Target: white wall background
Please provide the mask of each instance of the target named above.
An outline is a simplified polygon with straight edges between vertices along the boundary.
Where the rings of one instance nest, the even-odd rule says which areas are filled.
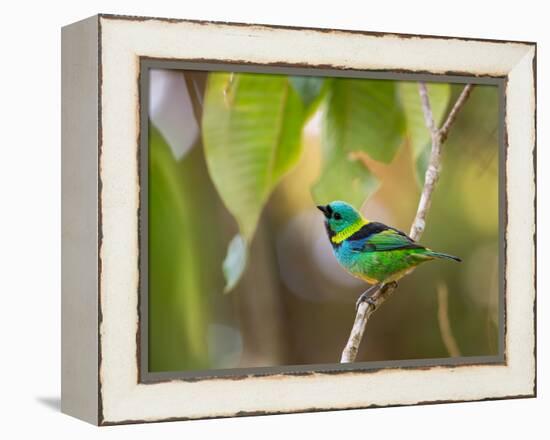
[[[0,438],[52,438],[56,435],[81,439],[103,437],[162,438],[166,436],[182,438],[332,438],[344,437],[450,439],[479,438],[548,438],[550,427],[548,412],[550,406],[548,373],[550,366],[548,348],[549,319],[544,312],[549,306],[548,256],[550,208],[548,193],[550,164],[548,116],[550,97],[550,64],[547,50],[550,44],[545,3],[529,0],[513,2],[479,1],[404,0],[381,2],[339,0],[328,2],[213,0],[188,1],[98,0],[86,4],[66,1],[48,2],[19,0],[4,2],[0,16],[0,114],[0,259],[0,403],[1,409]],[[59,413],[60,355],[60,27],[97,12],[364,30],[538,41],[538,188],[539,192],[538,387],[539,395],[537,399],[307,414],[113,427],[97,429]]]

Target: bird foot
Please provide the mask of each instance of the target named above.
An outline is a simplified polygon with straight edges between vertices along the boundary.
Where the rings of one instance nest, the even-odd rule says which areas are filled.
[[[386,286],[389,288],[396,288],[398,284],[395,280],[385,285],[383,284],[377,284],[371,287],[364,292],[360,295],[356,302],[356,312],[362,302],[366,302],[372,306],[374,312],[377,306],[377,301],[382,292],[382,288]]]
[[[377,294],[380,290],[381,285],[380,284],[376,284],[368,289],[360,295],[356,302],[356,312],[362,302],[366,302],[371,305],[375,310],[376,306],[376,300],[375,298]]]
[[[370,304],[374,311],[376,308],[376,302],[375,298],[368,296],[365,298],[363,298],[363,295],[361,295],[356,302],[356,312],[361,304],[361,303],[365,302],[369,304]]]

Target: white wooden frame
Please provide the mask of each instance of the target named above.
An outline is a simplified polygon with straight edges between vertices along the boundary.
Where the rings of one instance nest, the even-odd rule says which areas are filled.
[[[63,159],[62,330],[62,411],[100,425],[137,422],[413,404],[446,401],[462,401],[534,396],[536,392],[535,307],[535,208],[535,74],[536,46],[532,43],[495,41],[215,23],[100,15],[65,27],[62,34],[63,56]],[[499,365],[464,365],[424,368],[391,368],[374,371],[351,371],[329,374],[246,376],[237,380],[214,378],[197,381],[174,380],[156,383],[139,382],[139,259],[138,216],[140,196],[139,161],[139,88],[140,60],[144,58],[175,60],[217,61],[263,65],[328,66],[341,69],[499,77],[507,79],[505,93],[506,161],[505,362]]]

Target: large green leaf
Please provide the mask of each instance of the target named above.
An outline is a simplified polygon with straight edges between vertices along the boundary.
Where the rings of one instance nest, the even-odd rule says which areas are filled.
[[[329,96],[324,120],[325,142],[324,148],[330,152],[335,149],[342,149],[347,152],[360,151],[366,152],[373,159],[387,163],[391,162],[397,151],[402,141],[405,127],[403,112],[397,98],[395,82],[391,81],[359,79],[345,79],[339,78],[333,80]]]
[[[426,125],[420,99],[418,83],[414,82],[399,82],[399,93],[405,114],[407,129],[407,135],[411,143],[417,179],[420,184],[423,184],[425,172],[428,164],[430,147],[431,147],[431,135]],[[439,127],[443,120],[448,106],[451,94],[451,88],[450,84],[442,83],[428,83],[427,88],[432,112],[436,126]]]
[[[149,286],[149,368],[153,371],[167,371],[209,368],[207,337],[209,292],[221,288],[221,277],[212,276],[210,265],[216,261],[221,261],[221,257],[213,247],[208,245],[208,240],[215,240],[216,229],[214,225],[217,215],[217,207],[214,203],[214,190],[208,180],[201,149],[195,147],[179,162],[175,160],[171,150],[158,130],[151,124],[149,142]],[[204,238],[204,230],[208,230],[208,239]]]
[[[253,235],[263,206],[272,190],[281,177],[299,159],[301,130],[304,119],[304,108],[300,98],[296,92],[290,85],[287,76],[278,75],[211,73],[208,78],[202,123],[204,144],[209,171],[213,181],[228,209],[236,219],[244,238],[248,241]]]
[[[280,179],[298,160],[301,149],[301,132],[305,117],[304,104],[296,91],[290,84],[287,76],[275,75],[220,73],[209,73],[205,96],[202,123],[203,142],[210,175],[225,205],[237,221],[241,236],[245,243],[249,243],[254,233],[263,207],[273,189]],[[233,246],[228,251],[226,262],[241,262],[237,264],[226,264],[224,268],[227,283],[226,291],[235,285],[242,273],[246,259],[247,246]]]

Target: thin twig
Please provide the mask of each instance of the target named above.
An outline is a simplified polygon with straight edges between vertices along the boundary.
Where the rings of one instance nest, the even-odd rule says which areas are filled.
[[[459,357],[461,353],[451,328],[448,312],[448,288],[444,283],[440,283],[437,287],[438,309],[438,321],[442,340],[448,353],[452,357]]]
[[[446,120],[441,129],[436,128],[427,90],[425,83],[419,83],[419,93],[426,126],[431,133],[432,145],[429,164],[425,176],[424,186],[421,195],[416,215],[411,227],[410,236],[415,242],[419,240],[425,228],[427,214],[431,205],[432,195],[439,177],[441,161],[441,146],[447,138],[449,130],[455,121],[458,114],[471,93],[473,86],[469,84],[465,86],[459,97],[453,106]],[[354,323],[348,340],[341,357],[341,363],[347,363],[355,361],[360,343],[362,339],[368,320],[372,314],[395,290],[396,283],[382,285],[380,289],[371,297],[373,303],[363,302],[358,306]]]
[[[443,125],[439,131],[440,135],[440,142],[443,143],[446,141],[450,128],[454,122],[461,108],[462,108],[469,97],[473,89],[473,84],[467,84],[462,91],[460,95],[455,104],[451,110],[446,120]]]

